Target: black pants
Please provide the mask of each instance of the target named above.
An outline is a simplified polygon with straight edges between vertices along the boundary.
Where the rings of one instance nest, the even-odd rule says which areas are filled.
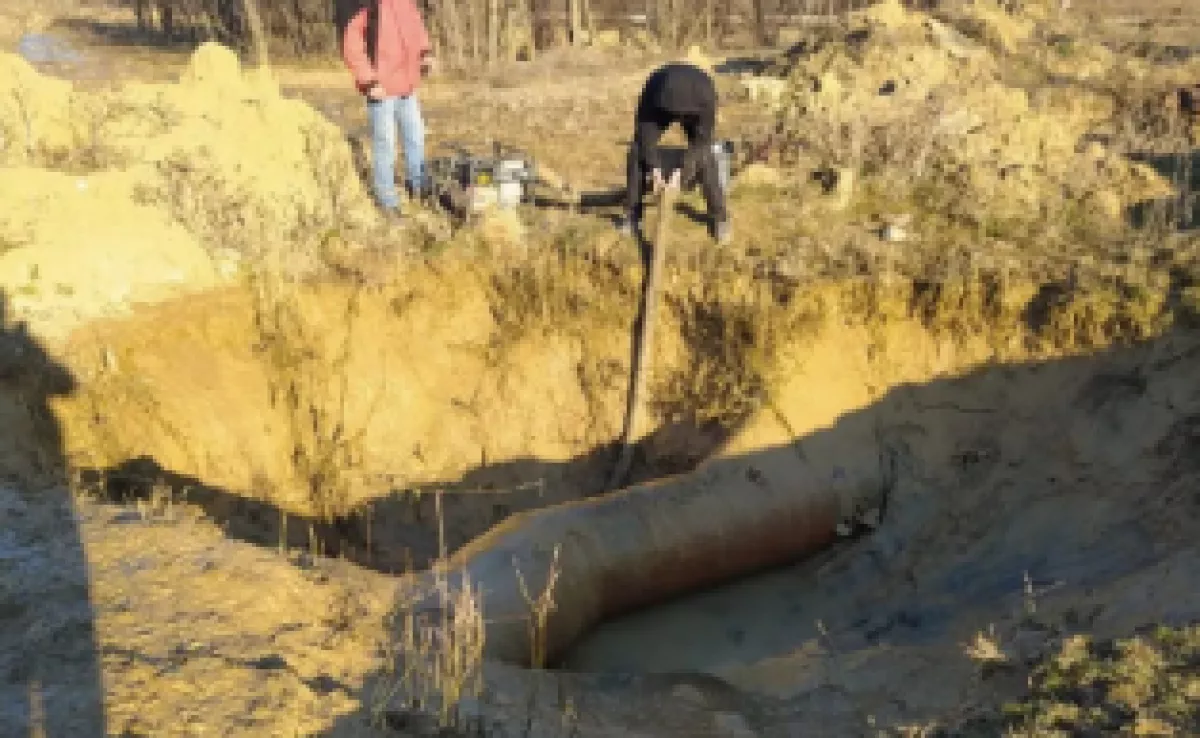
[[[709,216],[714,225],[727,219],[725,195],[720,183],[717,161],[713,151],[713,141],[711,136],[703,135],[704,129],[694,118],[684,117],[681,121],[688,143],[688,148],[681,174],[681,189],[688,189],[700,183]],[[650,184],[651,168],[640,153],[646,147],[655,147],[672,121],[660,119],[638,120],[634,139],[627,156],[627,198],[626,207],[630,216],[636,220],[641,218],[643,200]],[[662,171],[664,181],[669,179],[669,172]]]

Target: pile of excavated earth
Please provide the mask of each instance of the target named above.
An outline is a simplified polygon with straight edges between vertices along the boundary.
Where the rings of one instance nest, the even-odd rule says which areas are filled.
[[[0,214],[0,280],[10,296],[13,312],[51,331],[61,322],[44,316],[68,313],[84,318],[120,311],[131,302],[152,300],[177,291],[208,288],[236,272],[239,260],[279,251],[308,233],[373,216],[342,131],[304,102],[282,96],[269,75],[243,70],[236,56],[226,47],[208,43],[195,52],[177,84],[125,82],[112,89],[95,88],[40,74],[19,55],[0,52],[0,195],[5,205]]]
[[[817,30],[774,65],[772,93],[760,95],[778,111],[780,129],[802,142],[811,167],[835,171],[844,197],[834,199],[848,206],[852,190],[871,194],[876,207],[971,220],[985,232],[1025,232],[1036,226],[1067,229],[1086,220],[1108,229],[1121,222],[1132,205],[1171,194],[1170,183],[1151,168],[1123,156],[1135,142],[1118,141],[1111,126],[1120,99],[1116,90],[1140,86],[1163,93],[1200,75],[1200,63],[1182,64],[1164,72],[1142,59],[1118,57],[1103,46],[1062,33],[1063,23],[1035,6],[1016,16],[991,3],[966,3],[938,15],[910,11],[890,0],[847,15],[842,23]]]

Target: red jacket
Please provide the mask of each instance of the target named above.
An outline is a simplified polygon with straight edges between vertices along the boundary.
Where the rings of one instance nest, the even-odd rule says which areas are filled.
[[[414,0],[367,0],[379,3],[376,55],[377,64],[372,64],[368,54],[366,35],[368,11],[365,7],[356,12],[347,25],[342,40],[342,57],[354,79],[356,86],[364,93],[377,81],[388,96],[408,96],[415,90],[421,79],[421,58],[431,51],[429,35]]]

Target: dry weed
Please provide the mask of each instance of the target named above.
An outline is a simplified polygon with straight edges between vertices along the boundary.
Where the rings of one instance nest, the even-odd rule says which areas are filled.
[[[435,497],[441,555],[433,570],[432,602],[427,591],[412,592],[402,587],[396,610],[392,613],[389,631],[394,636],[387,645],[381,691],[373,698],[372,719],[377,725],[401,709],[410,718],[435,717],[439,726],[463,728],[479,719],[465,704],[479,695],[483,684],[483,659],[486,629],[481,604],[481,593],[468,578],[458,577],[453,585],[444,573],[445,549],[441,493]]]
[[[982,666],[1008,663],[1010,657],[1001,644],[993,626],[989,627],[988,631],[977,632],[971,642],[964,646],[964,653],[973,661]]]
[[[1197,659],[1200,654],[1200,627],[1193,625],[1180,628],[1161,626],[1128,639],[1096,642],[1082,636],[1069,637],[1057,652],[1044,659],[1033,671],[1030,695],[1021,702],[1007,705],[1008,736],[1050,736],[1088,734],[1195,735],[1200,729],[1200,715],[1195,702],[1198,690]]]
[[[383,679],[384,689],[375,696],[372,712],[376,724],[387,718],[388,713],[401,709],[413,716],[435,716],[441,726],[462,727],[474,718],[464,703],[478,696],[482,687],[483,652],[485,627],[479,601],[479,592],[466,580],[460,588],[451,588],[446,578],[438,578],[436,590],[438,599],[437,616],[432,619],[401,606],[393,615],[391,632],[395,634],[386,657],[390,672],[385,672]]]
[[[361,292],[351,291],[339,320],[340,342],[330,338],[328,324],[305,313],[302,302],[303,286],[283,280],[277,272],[265,269],[253,279],[255,325],[267,370],[271,405],[283,409],[292,452],[291,463],[296,482],[305,489],[308,506],[319,519],[328,523],[345,515],[351,507],[355,471],[361,467],[362,443],[367,427],[351,428],[347,423],[346,402],[357,386],[347,370],[356,337],[354,329],[360,306]]]
[[[516,572],[521,593],[529,609],[529,630],[531,651],[530,662],[534,668],[544,668],[546,664],[546,644],[549,616],[555,609],[554,590],[561,572],[559,567],[560,545],[554,545],[545,588],[535,596],[531,596],[523,575],[518,568]]]

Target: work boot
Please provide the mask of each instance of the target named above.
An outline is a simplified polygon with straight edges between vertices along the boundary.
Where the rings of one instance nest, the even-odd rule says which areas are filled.
[[[728,244],[732,236],[731,224],[729,220],[725,220],[717,223],[714,229],[714,237],[718,244],[724,245]]]

